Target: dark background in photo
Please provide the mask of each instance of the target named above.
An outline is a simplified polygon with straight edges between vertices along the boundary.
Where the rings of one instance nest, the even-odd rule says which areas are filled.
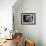
[[[33,22],[33,15],[29,16],[31,15],[23,15],[23,22]]]

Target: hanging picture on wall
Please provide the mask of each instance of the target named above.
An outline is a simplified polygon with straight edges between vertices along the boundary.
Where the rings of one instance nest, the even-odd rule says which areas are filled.
[[[32,25],[36,24],[36,13],[21,13],[21,24],[26,25]]]

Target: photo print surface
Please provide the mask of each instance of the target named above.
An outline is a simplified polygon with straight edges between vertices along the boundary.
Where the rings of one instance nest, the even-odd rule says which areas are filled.
[[[34,13],[21,13],[21,24],[26,25],[31,25],[36,24],[36,14]]]

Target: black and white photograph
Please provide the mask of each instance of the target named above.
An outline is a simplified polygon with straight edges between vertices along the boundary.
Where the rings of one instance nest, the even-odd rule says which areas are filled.
[[[36,14],[34,13],[21,13],[21,24],[26,25],[32,25],[36,24]]]

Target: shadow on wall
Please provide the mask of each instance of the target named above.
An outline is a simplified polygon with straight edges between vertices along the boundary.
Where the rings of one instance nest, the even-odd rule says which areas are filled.
[[[13,6],[12,5],[13,10],[17,10],[17,8],[19,8],[23,2],[25,0],[17,0]]]
[[[18,13],[21,12],[19,13],[23,12],[21,11],[22,10],[18,11],[20,9],[21,3],[22,5],[23,0],[17,0],[15,4],[13,5],[12,10],[14,18],[13,27],[14,28],[16,29],[13,31],[18,30],[18,32],[22,32],[21,33],[24,32],[24,25],[22,27],[21,22],[21,16],[17,16],[20,15],[22,15]],[[17,14],[18,14],[19,15],[17,15]],[[18,19],[19,19],[19,20],[18,21]],[[22,31],[22,30],[23,30],[23,31]]]

